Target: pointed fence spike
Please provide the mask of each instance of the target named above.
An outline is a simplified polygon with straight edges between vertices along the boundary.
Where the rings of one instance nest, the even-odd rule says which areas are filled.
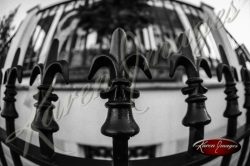
[[[186,56],[191,62],[195,64],[195,56],[194,58],[193,54],[189,41],[188,37],[185,33],[181,33],[179,37],[178,36],[177,44],[177,48],[181,51],[181,55]]]
[[[172,59],[170,61],[170,69],[169,76],[172,77],[173,77],[175,72],[179,66],[183,66],[187,75],[189,78],[193,77],[197,77],[199,74],[195,65],[194,64],[188,57],[184,56],[178,56],[177,58],[172,56],[171,57]]]
[[[119,28],[118,28],[113,32],[112,36],[110,52],[110,54],[114,56],[115,57],[119,64],[123,61],[126,55],[127,48],[126,44],[127,46],[127,39],[126,34],[123,29]]]
[[[88,79],[91,80],[95,75],[98,71],[100,69],[103,67],[107,67],[109,69],[110,75],[110,79],[112,79],[116,78],[118,74],[117,73],[117,69],[116,62],[118,62],[113,60],[116,60],[111,58],[113,57],[104,55],[102,56],[100,56],[94,59],[94,60],[91,67],[90,68],[88,76]]]
[[[223,63],[220,63],[217,67],[217,69],[216,69],[218,81],[221,82],[223,75],[225,78],[226,82],[234,82],[236,80],[234,70],[232,67],[227,65]]]
[[[59,40],[57,39],[53,39],[53,41],[49,50],[49,53],[46,60],[45,67],[46,68],[52,63],[56,61],[57,61],[59,42]]]
[[[33,84],[39,74],[41,74],[41,77],[43,77],[43,75],[44,65],[42,64],[39,64],[35,65],[35,66],[32,70],[32,72],[30,78],[30,85],[34,85]]]
[[[149,66],[147,60],[143,55],[139,55],[135,54],[135,55],[128,56],[125,60],[126,64],[122,64],[125,66],[125,70],[130,70],[130,68],[135,67],[139,67],[144,73],[148,78],[148,79],[152,79],[152,75],[149,69]],[[129,71],[125,71],[128,73],[129,73]]]
[[[51,85],[53,81],[57,74],[60,74],[64,80],[65,83],[67,84],[69,81],[69,76],[68,63],[64,60],[59,60],[61,61],[56,61],[52,63],[48,66],[47,67],[44,72],[44,75],[42,80],[42,84],[47,85]]]
[[[222,60],[222,61],[224,64],[229,65],[229,62],[224,49],[222,45],[219,45],[219,50]]]
[[[198,59],[199,63],[199,66],[196,68],[201,68],[199,67],[203,68],[209,78],[212,78],[212,75],[210,67],[208,61],[203,58],[199,58],[201,59]]]

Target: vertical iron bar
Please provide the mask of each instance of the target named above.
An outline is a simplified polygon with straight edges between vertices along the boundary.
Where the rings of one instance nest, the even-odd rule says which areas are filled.
[[[38,94],[34,96],[34,99],[38,100],[38,101],[35,105],[37,109],[35,117],[31,125],[32,129],[38,132],[39,134],[40,154],[47,160],[51,161],[54,154],[53,133],[59,130],[59,127],[53,117],[53,113],[54,105],[50,102],[55,101],[59,100],[58,99],[57,95],[52,93],[53,92],[53,88],[47,85],[41,85],[38,87],[39,91]]]
[[[238,81],[238,76],[235,68],[228,63],[224,49],[222,46],[219,46],[220,55],[225,58],[225,62],[224,63],[220,63],[217,68],[217,76],[219,81],[221,81],[223,75],[225,78],[225,89],[224,93],[226,94],[226,98],[225,99],[227,103],[226,108],[223,114],[224,117],[228,119],[226,137],[234,139],[237,133],[237,117],[241,115],[238,104],[238,98],[239,98],[237,94],[236,81]],[[221,163],[221,166],[228,166],[230,163],[232,156],[233,155],[227,155],[229,156],[224,156]]]
[[[208,98],[204,95],[208,90],[202,85],[203,81],[200,77],[199,71],[201,66],[210,78],[212,77],[211,70],[207,60],[198,58],[195,60],[192,53],[190,51],[190,45],[187,41],[187,46],[183,46],[182,43],[183,40],[187,39],[187,36],[185,34],[181,34],[177,43],[177,45],[181,51],[181,55],[176,58],[172,57],[170,65],[170,72],[168,76],[173,77],[178,67],[181,66],[185,68],[186,74],[188,78],[186,82],[187,87],[182,88],[183,95],[188,95],[185,101],[186,101],[188,105],[186,114],[182,122],[183,126],[189,127],[190,132],[189,133],[189,137],[188,152],[191,154],[195,153],[193,150],[193,144],[198,141],[204,138],[204,126],[211,122],[211,118],[208,113],[206,109],[205,102]]]
[[[54,148],[53,144],[54,146],[53,138],[52,134],[43,132],[39,132],[39,136],[40,150],[41,154],[47,158],[50,159],[53,157],[54,153]]]
[[[194,127],[190,127],[189,135],[189,139],[188,150],[189,152],[193,152],[193,144],[198,141],[203,139],[204,137],[204,126],[200,125],[201,126]]]
[[[233,117],[235,118],[232,118],[228,119],[227,132],[227,136],[231,138],[235,137],[237,132],[237,118]]]
[[[189,137],[188,152],[193,153],[194,153],[193,148],[192,148],[194,143],[204,138],[204,126],[210,123],[211,119],[209,115],[207,114],[205,106],[205,101],[208,98],[204,96],[207,90],[206,89],[202,90],[200,89],[205,88],[200,84],[204,81],[198,77],[195,78],[189,78],[186,83],[187,83],[188,87],[183,88],[182,91],[183,94],[186,95],[188,94],[188,99],[187,97],[186,101],[188,105],[187,113],[183,120],[183,125],[189,127],[190,130]]]
[[[126,137],[114,137],[113,140],[113,166],[128,166],[128,139],[130,138]]]
[[[6,83],[6,89],[4,93],[5,95],[3,99],[4,100],[4,104],[3,109],[1,113],[1,116],[5,118],[6,130],[7,138],[6,143],[13,141],[16,137],[15,132],[15,119],[18,118],[18,114],[15,107],[15,101],[16,101],[15,97],[17,93],[15,84],[17,79],[21,84],[22,76],[22,68],[21,66],[15,66],[19,58],[20,50],[21,49],[18,49],[15,55],[12,66],[16,67],[13,67],[6,70],[5,75],[4,83]],[[22,166],[22,163],[20,157],[17,153],[10,149],[10,152],[15,166]]]
[[[227,119],[228,117],[227,132],[227,137],[232,138],[233,138],[236,136],[237,130],[237,117],[242,113],[239,111],[238,104],[238,100],[237,102],[238,97],[236,93],[237,91],[236,87],[236,83],[234,83],[234,81],[226,79],[226,87],[225,94],[228,96],[226,97],[227,103],[227,107],[225,113],[224,111],[224,115]],[[230,156],[224,156],[222,160],[221,166],[228,166],[230,163],[232,156],[233,155],[228,155]]]
[[[246,109],[246,125],[249,126],[250,124],[250,76],[250,72],[246,65],[247,61],[245,56],[248,56],[243,53],[240,55],[241,65],[242,65],[241,72],[241,76],[244,84],[245,94],[244,93],[245,99],[243,107]],[[247,150],[248,152],[249,147],[249,137],[250,137],[249,135],[244,138],[244,139],[242,148],[240,156],[238,161],[238,165],[236,166],[242,166],[245,160],[246,160],[246,166],[250,165],[250,151],[247,157]]]
[[[58,100],[58,96],[53,93],[53,89],[52,85],[55,78],[57,74],[61,74],[65,82],[67,83],[69,82],[69,78],[68,63],[63,60],[57,61],[59,42],[57,39],[54,39],[50,47],[48,55],[46,61],[45,65],[41,64],[37,64],[33,69],[31,75],[30,81],[30,85],[32,85],[39,74],[41,75],[40,84],[37,88],[38,88],[38,93],[33,96],[36,101],[35,105],[36,109],[36,113],[34,119],[31,124],[32,129],[39,133],[40,152],[45,159],[52,162],[54,154],[53,133],[59,130],[59,127],[53,116],[53,110],[55,106],[51,103]]]
[[[228,155],[230,156],[223,157],[221,164],[221,166],[229,166],[230,164],[230,160],[231,162],[232,155]]]
[[[108,99],[108,102],[105,104],[108,109],[107,117],[105,122],[102,126],[101,131],[103,135],[113,138],[113,166],[128,166],[128,139],[133,136],[139,133],[139,128],[133,117],[132,109],[135,105],[131,99],[139,98],[139,92],[136,90],[131,88],[131,82],[128,77],[128,73],[129,69],[137,67],[141,69],[148,78],[152,78],[146,59],[143,55],[139,54],[132,55],[128,56],[126,46],[127,48],[127,36],[123,29],[119,28],[113,32],[111,43],[110,54],[97,57],[94,61],[90,69],[88,77],[89,80],[92,79],[99,69],[103,67],[107,67],[110,73],[109,88],[105,91],[101,91],[100,96],[103,99]]]

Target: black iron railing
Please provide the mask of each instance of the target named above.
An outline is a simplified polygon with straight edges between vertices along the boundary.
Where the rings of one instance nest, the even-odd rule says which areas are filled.
[[[98,57],[95,59],[89,73],[89,79],[92,79],[98,70],[102,67],[108,68],[110,77],[108,91],[101,91],[100,96],[104,99],[108,99],[106,105],[108,112],[106,120],[102,127],[100,126],[102,134],[113,138],[112,156],[113,160],[96,160],[92,158],[82,158],[65,155],[54,151],[53,133],[60,129],[53,117],[53,110],[55,106],[51,103],[58,100],[57,95],[53,93],[53,81],[57,73],[61,74],[67,83],[68,81],[68,65],[66,61],[56,61],[57,58],[59,41],[55,38],[52,44],[45,64],[38,64],[33,68],[30,80],[31,86],[39,73],[41,77],[41,82],[38,88],[38,93],[33,96],[37,100],[35,117],[32,123],[32,129],[39,133],[39,146],[34,145],[15,136],[15,119],[17,119],[20,110],[15,108],[15,96],[17,93],[15,88],[16,80],[22,82],[22,67],[17,65],[20,49],[18,49],[12,64],[12,67],[5,72],[4,79],[6,86],[3,109],[1,115],[5,119],[6,125],[6,129],[0,128],[0,141],[10,149],[12,159],[15,166],[22,166],[21,156],[36,164],[44,166],[67,166],[73,163],[76,166],[80,166],[84,165],[88,166],[156,166],[181,166],[200,165],[208,163],[218,157],[215,156],[206,156],[193,151],[192,146],[195,142],[204,138],[204,126],[209,124],[212,120],[209,115],[209,110],[206,110],[205,103],[207,98],[204,94],[208,91],[202,84],[203,81],[199,74],[199,69],[203,68],[208,76],[212,76],[208,61],[201,58],[195,58],[190,51],[188,42],[185,47],[180,43],[188,37],[183,34],[179,37],[178,46],[181,51],[179,55],[169,57],[170,65],[170,76],[172,77],[179,66],[183,66],[187,75],[186,87],[182,89],[182,93],[188,96],[186,100],[188,105],[187,112],[182,122],[184,126],[189,127],[189,139],[187,151],[169,156],[139,160],[129,160],[128,142],[130,137],[135,136],[139,131],[139,127],[136,123],[133,117],[132,109],[135,105],[134,99],[139,98],[139,91],[130,87],[133,79],[129,76],[132,68],[141,69],[149,79],[151,74],[146,58],[141,54],[136,54],[128,55],[126,51],[127,41],[126,33],[121,29],[117,29],[113,34],[109,54]],[[228,63],[221,63],[217,68],[217,73],[219,82],[225,75],[225,90],[227,106],[223,116],[228,119],[227,132],[224,137],[229,138],[239,143],[239,142],[244,141],[238,162],[238,166],[244,165],[248,166],[250,162],[249,143],[250,128],[249,121],[250,95],[249,91],[250,87],[250,71],[246,65],[248,60],[243,51],[240,55],[242,67],[241,74],[245,88],[245,103],[243,107],[247,109],[246,122],[243,126],[237,126],[237,119],[241,113],[239,110],[236,82],[238,78],[236,69]],[[0,158],[2,166],[7,166],[5,152],[0,145]],[[226,166],[231,164],[232,155],[223,157],[221,165]],[[226,57],[223,47],[219,46],[222,57]],[[25,149],[28,145],[29,149]]]

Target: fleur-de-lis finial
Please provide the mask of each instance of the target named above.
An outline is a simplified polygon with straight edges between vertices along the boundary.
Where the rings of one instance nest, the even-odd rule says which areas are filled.
[[[227,105],[225,110],[223,114],[224,117],[228,118],[227,131],[226,136],[232,138],[236,137],[237,131],[237,117],[242,114],[241,113],[239,109],[238,102],[238,98],[239,98],[237,94],[236,81],[238,81],[238,77],[236,69],[232,66],[230,66],[230,65],[226,57],[227,57],[224,49],[220,44],[218,48],[220,53],[220,54],[224,63],[220,63],[217,67],[217,76],[219,81],[223,80],[222,79],[223,74],[225,78],[225,89],[224,94],[225,92],[226,96],[225,100],[227,101]],[[223,157],[221,165],[229,165],[230,161],[231,155]]]
[[[12,64],[12,66],[5,71],[4,78],[4,83],[9,84],[15,84],[15,83],[17,79],[20,84],[22,80],[22,66],[18,65],[17,66],[18,62],[18,61],[21,50],[22,49],[18,48],[15,54]]]
[[[228,61],[224,62],[226,63],[220,63],[217,68],[217,76],[219,81],[223,80],[222,79],[223,74],[224,75],[226,84],[224,85],[226,86],[225,91],[224,91],[227,97],[225,98],[227,102],[227,106],[223,115],[225,116],[223,117],[229,118],[229,122],[227,132],[227,136],[229,137],[233,137],[236,135],[237,129],[237,119],[236,119],[241,113],[239,109],[238,102],[238,98],[236,85],[236,81],[238,81],[238,77],[236,69],[232,66],[230,66]],[[220,44],[219,49],[219,51],[222,57],[226,57],[226,54],[223,47]]]
[[[117,28],[114,32],[112,36],[110,52],[110,55],[103,55],[96,58],[93,63],[89,73],[88,79],[92,79],[93,77],[99,69],[103,67],[107,67],[109,69],[110,75],[110,80],[119,79],[126,79],[125,75],[128,75],[129,69],[133,67],[138,67],[144,72],[147,77],[151,79],[152,78],[146,58],[141,54],[133,54],[129,56],[127,56],[127,39],[126,34],[121,28]]]
[[[135,135],[139,132],[139,128],[134,119],[132,113],[132,107],[134,107],[134,103],[130,98],[138,98],[140,93],[136,90],[130,88],[131,82],[128,77],[129,75],[129,70],[133,67],[137,67],[141,69],[145,74],[148,78],[152,78],[146,58],[141,54],[134,54],[127,56],[127,40],[126,33],[122,29],[118,28],[113,32],[111,43],[110,54],[97,57],[94,61],[91,67],[88,78],[92,79],[93,77],[100,68],[105,67],[109,69],[110,75],[110,80],[109,89],[100,93],[101,98],[109,100],[106,104],[108,108],[108,115],[104,124],[103,125],[101,130],[104,135],[108,136],[113,137],[113,154],[114,166],[128,166],[128,139]]]
[[[173,76],[176,70],[179,66],[184,66],[186,73],[189,79],[190,78],[195,77],[199,77],[199,72],[200,68],[203,68],[206,73],[209,77],[212,77],[211,70],[207,60],[201,57],[198,57],[196,60],[193,56],[190,45],[189,44],[188,38],[183,32],[179,37],[177,43],[177,47],[178,47],[180,52],[177,54],[181,54],[179,56],[175,57],[174,53],[171,57],[170,66],[170,77],[174,77]]]
[[[22,76],[23,70],[21,66],[17,65],[18,63],[19,57],[21,50],[22,49],[18,48],[15,54],[12,64],[12,66],[5,71],[4,78],[4,83],[6,84],[6,88],[4,93],[5,95],[3,99],[4,100],[4,104],[3,109],[1,113],[1,116],[5,118],[6,128],[6,133],[8,137],[8,140],[12,140],[16,138],[15,131],[15,119],[18,118],[18,114],[15,105],[15,101],[16,101],[15,97],[17,93],[16,90],[16,81],[17,79],[20,84],[22,81]],[[20,158],[18,154],[11,150],[11,155],[16,166],[17,165],[22,166],[22,163]]]
[[[15,54],[13,62],[11,67],[6,70],[4,75],[4,79],[3,83],[6,84],[6,87],[4,101],[5,101],[4,106],[2,111],[1,116],[7,118],[12,118],[14,119],[18,117],[18,114],[16,110],[14,102],[16,101],[15,96],[17,94],[16,90],[16,86],[15,85],[17,79],[20,84],[22,81],[22,72],[23,70],[21,66],[17,65],[17,62],[19,58],[20,52],[21,51],[20,48],[18,48]]]
[[[52,84],[55,77],[58,72],[62,76],[66,83],[70,82],[69,81],[68,63],[63,60],[57,61],[58,49],[59,41],[56,39],[54,39],[50,48],[46,63],[45,65],[41,64],[36,65],[33,69],[31,74],[30,81],[30,85],[32,85],[39,73],[41,77],[41,82],[38,88],[39,92],[33,98],[38,101],[35,105],[36,109],[37,108],[36,112],[35,117],[31,125],[32,129],[39,132],[39,137],[41,154],[45,157],[50,158],[54,155],[53,141],[52,134],[59,130],[59,126],[54,119],[53,112],[54,105],[50,102],[54,102],[58,100],[57,94],[52,93],[53,91]]]
[[[69,82],[68,69],[68,63],[64,60],[57,61],[58,49],[59,43],[58,39],[54,39],[50,48],[49,54],[48,55],[47,60],[45,65],[41,64],[36,65],[33,69],[31,75],[30,81],[30,85],[32,85],[39,74],[41,75],[41,84],[51,86],[56,74],[61,74],[65,82],[67,83]]]
[[[132,90],[129,88],[131,84],[127,77],[129,74],[129,69],[133,67],[138,67],[143,70],[147,77],[151,79],[151,73],[150,73],[146,58],[142,55],[132,54],[134,55],[127,56],[126,49],[127,44],[126,39],[127,41],[126,33],[122,29],[118,28],[114,32],[112,36],[111,44],[110,53],[109,55],[104,55],[97,57],[94,61],[89,73],[89,79],[92,79],[95,74],[100,68],[105,67],[109,68],[110,74],[111,88],[107,91],[101,91],[101,97],[105,99],[108,97],[109,101],[106,105],[109,107],[118,106],[133,106],[134,102],[130,101],[130,97],[136,98],[140,95],[136,90]],[[120,123],[119,119],[107,119],[107,120],[103,127],[102,126],[102,131],[104,135],[113,136],[113,134],[123,133],[123,134],[127,133],[130,137],[138,133],[138,128],[135,122],[131,123],[129,119],[127,119],[127,125],[117,125],[124,128],[119,131],[111,131],[111,129],[117,129],[116,124],[110,124],[114,122]],[[119,113],[118,110],[110,114],[109,113],[110,117],[115,118],[115,114]],[[123,118],[126,118],[125,113]],[[133,131],[132,128],[136,128]]]
[[[169,72],[170,77],[173,77],[175,72],[179,66],[183,66],[187,75],[188,79],[185,83],[189,86],[182,88],[182,93],[189,96],[186,100],[187,104],[188,102],[188,107],[187,112],[182,122],[184,126],[190,126],[189,151],[192,151],[192,147],[193,143],[204,138],[204,126],[210,123],[211,119],[206,109],[205,105],[205,101],[207,98],[203,95],[207,92],[207,88],[202,85],[203,80],[200,78],[199,69],[203,68],[207,75],[211,78],[211,71],[208,62],[203,58],[199,58],[195,59],[192,54],[190,45],[187,37],[185,34],[181,34],[178,39],[177,44],[180,51],[176,57],[174,54],[169,58],[171,58],[170,65],[170,74]]]
[[[176,70],[179,66],[183,66],[185,70],[188,77],[187,83],[190,87],[183,88],[182,91],[185,95],[189,93],[189,96],[186,101],[190,104],[197,104],[196,99],[202,100],[205,101],[206,97],[202,94],[206,94],[207,90],[201,83],[203,82],[201,78],[199,76],[199,72],[200,68],[203,68],[206,73],[210,78],[212,76],[211,71],[207,60],[203,58],[197,58],[197,60],[196,61],[192,55],[192,54],[190,45],[183,46],[183,42],[181,41],[187,41],[188,43],[187,37],[185,34],[181,34],[177,43],[178,49],[179,47],[181,51],[181,55],[174,57],[174,55],[171,56],[170,67],[170,77],[173,77]],[[206,124],[210,122],[210,118],[207,112],[206,111],[205,107],[200,107],[201,109],[202,110],[198,111],[192,108],[193,109],[188,109],[187,115],[185,117],[183,121],[184,126],[191,126],[197,124],[202,123]],[[196,98],[198,96],[193,96],[194,92],[195,93],[200,97]]]

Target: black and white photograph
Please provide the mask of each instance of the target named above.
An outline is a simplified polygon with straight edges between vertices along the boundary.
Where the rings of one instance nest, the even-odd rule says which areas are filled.
[[[54,0],[0,0],[0,166],[250,166],[250,0]]]

